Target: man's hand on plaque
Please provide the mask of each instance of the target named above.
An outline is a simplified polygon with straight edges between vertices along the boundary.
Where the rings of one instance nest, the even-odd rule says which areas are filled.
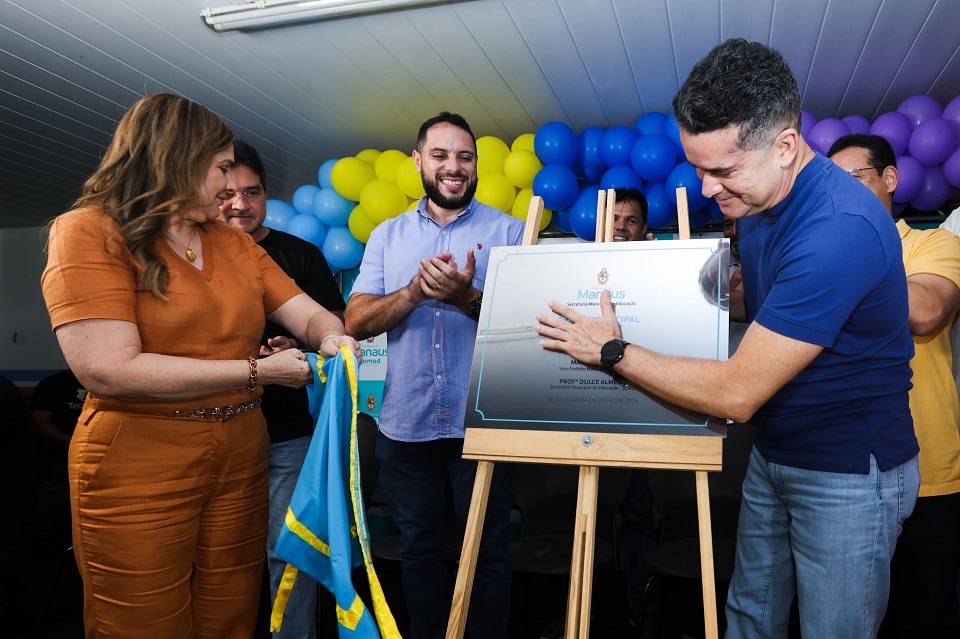
[[[554,314],[537,314],[537,332],[546,339],[540,341],[540,345],[546,350],[564,353],[590,366],[600,366],[600,349],[607,342],[613,339],[622,337],[621,327],[617,321],[609,290],[603,290],[600,299],[601,317],[591,317],[585,316],[565,305],[555,302],[549,302],[549,308]]]
[[[467,250],[467,264],[460,271],[451,253],[442,253],[434,257],[421,260],[419,273],[423,294],[429,298],[456,306],[461,306],[468,301],[471,292],[476,260],[472,249]]]

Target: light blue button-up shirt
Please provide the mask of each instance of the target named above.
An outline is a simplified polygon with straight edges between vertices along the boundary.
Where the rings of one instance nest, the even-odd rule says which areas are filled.
[[[379,427],[386,436],[396,441],[415,442],[464,437],[464,419],[477,323],[457,308],[434,300],[426,300],[387,334],[389,351]],[[494,246],[517,245],[522,242],[523,222],[474,199],[453,221],[441,227],[426,211],[425,196],[415,209],[382,223],[371,233],[352,292],[382,296],[406,287],[419,269],[420,260],[446,252],[452,253],[459,270],[465,266],[467,249],[474,249],[476,265],[472,286],[483,291],[490,249]]]

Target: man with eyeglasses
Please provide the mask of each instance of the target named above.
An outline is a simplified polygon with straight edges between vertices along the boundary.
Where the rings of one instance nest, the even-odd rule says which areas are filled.
[[[896,227],[880,203],[834,164],[811,149],[800,134],[800,94],[795,77],[781,54],[763,44],[734,38],[719,45],[694,66],[672,102],[686,156],[701,177],[703,195],[716,199],[724,216],[736,219],[746,309],[750,324],[736,352],[726,362],[670,356],[624,342],[608,292],[601,294],[601,317],[587,317],[555,301],[537,320],[543,347],[620,375],[639,388],[686,408],[756,426],[756,437],[743,485],[735,564],[726,606],[727,638],[786,637],[793,594],[797,594],[803,637],[874,638],[887,606],[890,562],[903,519],[911,513],[918,490],[917,442],[908,405],[913,345],[907,324],[907,286]]]
[[[903,261],[907,278],[909,310],[908,321],[915,347],[910,407],[920,448],[920,490],[914,512],[904,525],[891,566],[890,604],[878,637],[960,637],[960,608],[955,587],[960,566],[960,415],[960,400],[951,375],[950,325],[960,306],[960,238],[943,229],[915,230],[902,219],[896,221],[903,248]],[[893,193],[899,183],[895,155],[889,143],[880,136],[857,134],[840,137],[827,154],[839,166],[873,192],[893,215]]]
[[[266,174],[257,150],[239,139],[234,145],[236,165],[230,171],[237,190],[229,193],[221,209],[221,220],[249,234],[252,238],[306,294],[343,320],[344,299],[323,255],[316,246],[292,235],[264,226],[266,214]],[[275,598],[286,563],[275,555],[276,542],[313,433],[314,422],[310,415],[306,390],[269,385],[264,387],[262,407],[270,438],[269,491],[269,517],[267,547],[267,560],[272,604]],[[282,630],[273,634],[275,638],[314,639],[317,635],[318,584],[301,571],[286,607]],[[298,346],[293,336],[267,319],[261,345],[261,354]]]

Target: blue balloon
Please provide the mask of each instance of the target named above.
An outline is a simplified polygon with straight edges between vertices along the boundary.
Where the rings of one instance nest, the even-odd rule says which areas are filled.
[[[556,165],[546,165],[534,176],[533,187],[534,194],[544,198],[544,207],[553,210],[557,210],[569,207],[573,203],[577,196],[578,185],[576,176],[572,170],[566,166]]]
[[[675,203],[668,197],[665,184],[661,182],[648,183],[644,191],[648,206],[648,227],[651,229],[660,229],[677,222],[677,213]]]
[[[712,222],[711,210],[708,204],[698,209],[689,211],[688,216],[689,222],[691,229],[700,228]]]
[[[708,198],[707,204],[704,208],[710,215],[714,220],[722,221],[724,218],[722,211],[719,205],[715,199],[711,197],[712,198]]]
[[[667,194],[676,205],[676,188],[685,187],[687,192],[688,211],[693,211],[706,206],[708,199],[702,193],[702,181],[693,166],[687,162],[681,162],[671,172],[666,181]]]
[[[355,238],[346,226],[342,226],[330,228],[323,243],[322,251],[328,263],[340,270],[350,269],[360,264],[364,250],[364,245]]]
[[[572,229],[570,223],[570,209],[562,209],[557,211],[554,211],[551,220],[551,224],[563,233],[572,233]]]
[[[293,206],[281,200],[273,199],[268,199],[266,203],[266,212],[264,224],[271,229],[285,231],[290,220],[299,214]]]
[[[285,230],[289,233],[298,237],[319,247],[322,247],[327,233],[326,227],[312,214],[301,214],[290,219]]]
[[[628,188],[642,191],[644,182],[629,166],[616,166],[606,171],[600,181],[600,188],[605,189],[624,189]]]
[[[321,189],[314,198],[312,212],[321,222],[330,227],[334,227],[346,225],[350,214],[357,204],[343,197],[332,189]]]
[[[541,126],[535,134],[534,143],[535,152],[539,159],[546,165],[561,165],[567,167],[572,167],[577,159],[578,151],[578,141],[575,132],[564,122],[552,121]]]
[[[635,123],[634,128],[640,135],[655,134],[663,134],[665,125],[667,118],[665,114],[658,112],[651,112],[644,115]]]
[[[332,171],[339,158],[334,158],[323,162],[318,171],[318,184],[324,189],[333,189],[333,186],[331,178]]]
[[[667,135],[652,133],[641,137],[635,142],[631,152],[631,165],[638,176],[647,181],[662,181],[668,176],[677,162],[676,148],[673,141]]]
[[[569,210],[569,221],[572,231],[580,238],[586,241],[594,241],[596,234],[596,216],[599,185],[589,185],[582,190]]]
[[[306,184],[297,188],[294,192],[292,199],[293,207],[301,214],[311,214],[313,211],[313,201],[316,194],[320,192],[321,188],[315,185]]]
[[[631,150],[637,138],[636,132],[628,126],[616,126],[609,129],[603,134],[600,146],[600,155],[607,167],[624,166],[629,166]]]
[[[664,127],[664,134],[668,136],[674,143],[677,151],[677,157],[683,160],[686,160],[686,156],[680,138],[680,129],[674,115],[671,112],[666,121]]]
[[[601,156],[600,147],[604,129],[600,127],[589,127],[580,132],[578,139],[578,159],[580,164],[584,170],[584,174],[589,177],[591,173],[596,174],[598,171],[601,176],[606,167]]]

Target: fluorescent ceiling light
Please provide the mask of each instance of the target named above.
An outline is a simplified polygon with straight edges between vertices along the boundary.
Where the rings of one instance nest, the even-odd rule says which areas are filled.
[[[216,31],[255,29],[284,25],[313,20],[317,20],[400,9],[440,3],[444,0],[258,0],[253,2],[203,9],[201,16],[207,26]]]

